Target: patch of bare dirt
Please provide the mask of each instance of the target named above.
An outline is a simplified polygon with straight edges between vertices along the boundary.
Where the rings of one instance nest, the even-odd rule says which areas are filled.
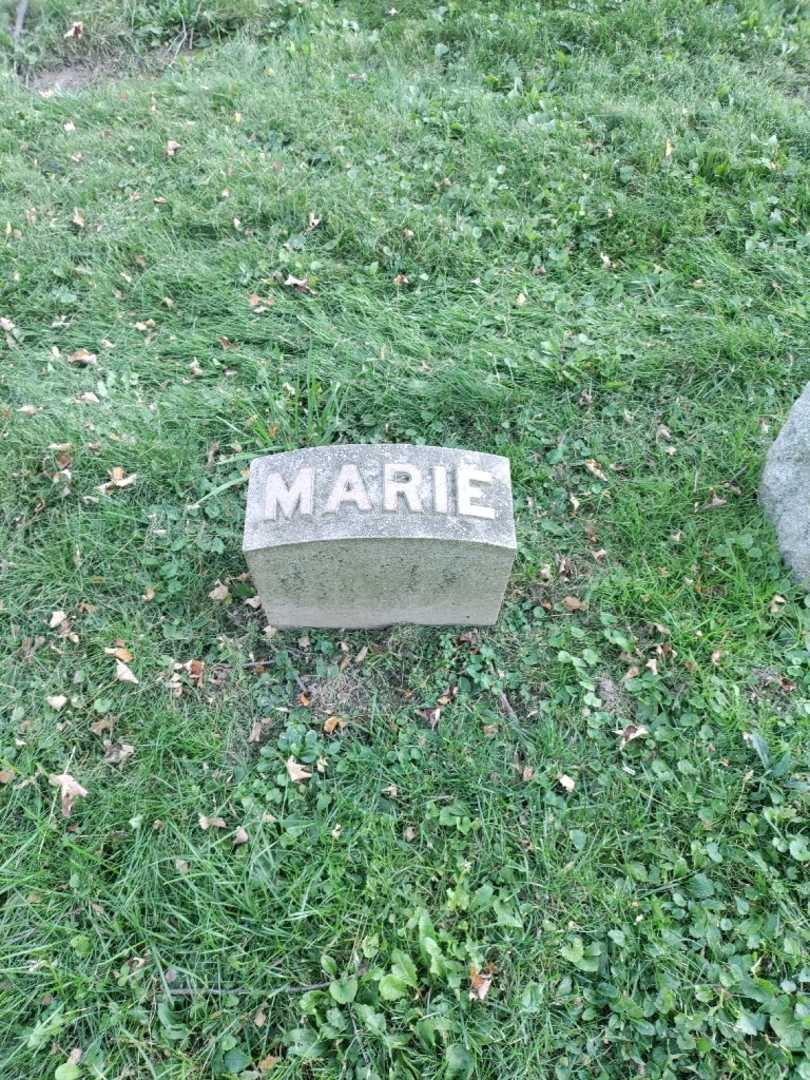
[[[107,62],[92,64],[84,62],[71,64],[33,73],[26,81],[31,90],[37,93],[75,93],[97,82],[110,77],[114,74],[114,68]]]
[[[308,692],[312,709],[322,713],[351,714],[368,712],[370,700],[374,695],[374,690],[369,684],[369,680],[362,669],[348,668],[334,677],[308,680]]]
[[[627,715],[631,712],[629,697],[622,687],[615,682],[610,676],[606,675],[599,679],[597,686],[597,692],[606,712],[618,717]]]

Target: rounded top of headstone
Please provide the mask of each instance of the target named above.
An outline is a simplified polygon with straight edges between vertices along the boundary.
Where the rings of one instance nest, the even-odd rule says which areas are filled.
[[[502,456],[460,449],[402,444],[341,444],[266,455],[251,462],[243,551],[250,551],[273,546],[337,539],[435,539],[516,548],[509,461]]]

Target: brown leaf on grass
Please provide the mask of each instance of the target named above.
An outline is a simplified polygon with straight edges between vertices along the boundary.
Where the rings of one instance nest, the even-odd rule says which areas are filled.
[[[417,837],[418,833],[417,829],[413,826],[409,826],[404,829],[403,833],[403,837],[406,842],[411,842]]]
[[[328,716],[323,724],[323,731],[327,734],[331,734],[338,730],[343,731],[347,726],[347,722],[346,720],[335,715]]]
[[[4,769],[0,771],[0,784],[4,785],[10,783],[14,778],[16,774],[13,769]]]
[[[208,594],[209,598],[217,602],[225,603],[231,598],[228,586],[219,582]]]
[[[245,605],[255,610],[259,609],[262,605],[261,599],[257,594],[256,596],[245,598],[243,602]]]
[[[67,702],[67,696],[59,694],[61,695],[54,695],[46,697],[47,703],[56,711],[60,711]]]
[[[63,36],[66,39],[77,39],[81,37],[84,31],[83,21],[74,21],[68,30]]]
[[[77,782],[73,776],[67,773],[49,775],[49,783],[60,788],[60,792],[62,807],[62,813],[65,818],[70,816],[75,798],[86,797],[89,793],[82,785]]]
[[[248,743],[260,743],[263,735],[264,726],[261,721],[255,721],[252,726],[248,738]]]
[[[175,868],[179,873],[184,875],[188,873],[190,869],[190,865],[187,861],[179,857],[174,859]]]
[[[596,459],[587,459],[584,464],[585,469],[592,475],[604,482],[607,482],[607,478]]]
[[[72,225],[79,229],[86,227],[86,220],[78,208],[74,208],[73,214],[71,220]]]
[[[574,791],[575,787],[575,780],[566,774],[560,774],[557,778],[559,783],[566,792],[570,793]]]
[[[85,367],[97,364],[97,354],[90,352],[85,346],[74,351],[68,355],[68,362],[76,366]]]
[[[241,846],[249,842],[249,836],[246,829],[242,826],[239,826],[235,831],[232,840],[234,846]]]
[[[470,990],[469,996],[471,1000],[475,1000],[484,1001],[490,989],[494,975],[494,971],[490,970],[479,972],[476,965],[472,965],[469,972]]]
[[[89,730],[93,733],[100,736],[106,732],[112,732],[114,724],[114,718],[111,716],[104,716],[89,725]]]
[[[631,723],[615,732],[620,735],[620,748],[622,749],[630,742],[636,739],[644,737],[648,734],[648,729],[643,725],[637,725]]]
[[[570,595],[563,598],[563,606],[570,612],[582,611],[587,609],[587,604],[579,598]]]
[[[126,743],[118,743],[105,740],[104,744],[105,748],[105,752],[104,759],[105,763],[116,765],[122,764],[135,754],[135,747]]]
[[[780,614],[782,609],[786,602],[786,598],[779,594],[775,594],[772,599],[770,605],[770,614],[776,616]]]
[[[198,821],[199,827],[205,831],[211,828],[223,829],[227,827],[225,820],[219,816],[207,817],[209,816],[200,815]]]
[[[259,1061],[257,1067],[260,1073],[264,1074],[268,1072],[272,1069],[282,1060],[280,1056],[270,1054]]]
[[[54,610],[49,621],[49,628],[56,629],[66,621],[67,617],[66,612],[59,610]]]
[[[292,288],[299,292],[307,294],[313,294],[313,291],[308,282],[308,277],[298,278],[291,274],[289,273],[283,284],[287,287]]]
[[[166,144],[165,150],[167,157],[174,157],[182,149],[181,144],[173,140],[168,140]]]
[[[116,662],[116,680],[137,685],[139,681],[127,664],[118,659]]]
[[[528,782],[532,780],[534,776],[534,769],[531,765],[526,765],[522,771],[522,779],[524,782]]]
[[[482,726],[482,731],[485,736],[489,738],[492,738],[496,736],[498,731],[498,724],[487,724]]]
[[[312,777],[313,773],[297,762],[294,757],[290,756],[285,763],[288,775],[290,779],[293,783],[297,783],[305,781]]]
[[[398,287],[403,287],[410,284],[410,280],[409,276],[403,273],[398,273],[392,279],[394,284]]]
[[[155,597],[156,593],[154,588],[150,586],[146,589],[141,598],[144,602],[148,602],[152,601]]]

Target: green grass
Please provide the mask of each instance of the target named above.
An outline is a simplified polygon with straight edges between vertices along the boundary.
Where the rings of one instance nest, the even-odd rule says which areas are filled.
[[[807,331],[810,234],[810,22],[798,4],[738,3],[422,4],[233,4],[161,4],[35,4],[0,85],[0,316],[14,325],[0,334],[0,570],[0,1075],[4,1080],[232,1077],[279,1077],[810,1078],[808,863],[810,610],[784,569],[755,497],[764,454],[810,371]],[[521,549],[499,626],[472,634],[423,628],[266,636],[240,552],[247,461],[258,453],[337,441],[408,441],[471,447],[510,456]],[[76,93],[54,91],[41,72],[67,63],[98,71],[99,81]],[[87,789],[66,819],[48,776],[65,772]],[[469,969],[495,970],[486,1000],[469,1000]],[[137,684],[116,680],[115,643],[131,652]],[[98,492],[115,468],[138,474],[132,486]],[[121,764],[105,762],[105,739],[135,749]],[[316,773],[302,785],[288,782],[290,755]],[[423,717],[454,686],[434,730]],[[283,286],[288,274],[309,279],[311,296]],[[251,311],[252,292],[274,301],[263,314]],[[83,348],[98,357],[89,367],[69,362]],[[86,23],[79,41],[62,36],[75,19]],[[321,727],[334,714],[347,725],[329,736]],[[229,601],[208,597],[219,581],[229,583]],[[647,733],[621,745],[629,724]]]

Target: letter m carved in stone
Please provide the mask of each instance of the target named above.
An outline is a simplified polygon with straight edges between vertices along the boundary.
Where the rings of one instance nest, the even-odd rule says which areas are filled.
[[[305,467],[300,469],[288,487],[284,479],[279,472],[271,472],[267,478],[265,494],[265,519],[277,520],[279,509],[286,519],[290,519],[296,511],[303,515],[313,515],[314,473],[313,468]]]

